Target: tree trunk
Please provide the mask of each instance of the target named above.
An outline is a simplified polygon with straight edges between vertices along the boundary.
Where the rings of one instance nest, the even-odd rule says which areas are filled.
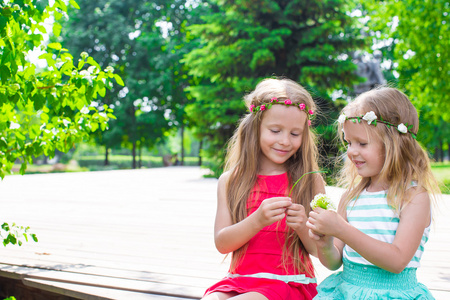
[[[184,165],[184,155],[185,157],[184,152],[184,124],[182,124],[181,127],[181,164],[179,165]]]
[[[198,165],[201,166],[202,166],[202,160],[201,153],[203,141],[203,139],[202,139],[199,144],[199,148],[198,159]]]
[[[443,145],[442,141],[439,142],[440,152],[440,162],[443,162],[444,160],[444,154]]]
[[[132,169],[136,169],[136,142],[133,142],[132,151]]]
[[[105,147],[105,155],[104,166],[108,166],[109,164],[109,148],[107,147]]]
[[[140,142],[138,149],[138,155],[139,157],[138,166],[139,170],[142,166],[142,147]]]
[[[450,143],[447,143],[448,147],[448,155],[447,160],[450,161]]]

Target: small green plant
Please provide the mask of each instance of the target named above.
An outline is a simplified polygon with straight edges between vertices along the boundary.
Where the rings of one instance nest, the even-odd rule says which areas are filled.
[[[22,246],[21,245],[23,244],[22,240],[22,236],[24,238],[26,242],[28,242],[30,236],[33,241],[38,242],[37,236],[33,233],[29,233],[29,227],[27,227],[19,226],[14,223],[13,222],[11,226],[6,222],[1,225],[0,236],[3,240],[3,245],[5,246],[9,244]]]

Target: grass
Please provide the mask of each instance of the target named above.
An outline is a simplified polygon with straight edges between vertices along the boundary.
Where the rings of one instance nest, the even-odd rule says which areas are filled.
[[[26,174],[41,173],[68,172],[76,172],[121,169],[131,169],[131,156],[113,155],[109,157],[110,162],[110,166],[103,166],[104,160],[104,156],[88,156],[80,157],[77,163],[49,165],[29,165],[26,170]],[[441,163],[432,163],[431,166],[433,174],[439,182],[442,193],[450,194],[450,162],[445,162]],[[161,157],[147,156],[142,156],[142,164],[144,168],[159,167],[163,166]],[[193,166],[198,165],[198,157],[185,157],[185,166]],[[13,170],[17,175],[20,168],[20,165],[17,165]]]
[[[444,162],[442,163],[432,163],[431,166],[432,171],[434,175],[438,181],[439,182],[442,193],[446,194],[450,194],[450,162]]]
[[[25,173],[28,174],[52,173],[67,172],[75,172],[98,171],[108,170],[131,169],[132,165],[132,157],[127,155],[109,155],[109,165],[104,167],[104,156],[100,155],[98,156],[83,156],[78,158],[77,161],[73,160],[66,164],[59,163],[52,165],[44,164],[46,165],[28,165]],[[142,168],[148,168],[163,167],[162,157],[152,156],[142,156]],[[198,166],[198,157],[185,157],[184,162],[184,166]],[[19,174],[20,164],[18,164],[13,166],[13,174]],[[136,158],[136,164],[138,164],[138,158]]]

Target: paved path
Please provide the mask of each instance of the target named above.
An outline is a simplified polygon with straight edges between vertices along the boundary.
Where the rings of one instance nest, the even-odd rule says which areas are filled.
[[[0,247],[0,276],[21,280],[26,285],[81,299],[149,299],[170,300],[191,298],[199,299],[207,287],[222,277],[227,271],[229,260],[217,252],[213,243],[213,226],[216,204],[216,190],[217,180],[202,177],[204,171],[196,167],[171,167],[153,169],[15,176],[7,176],[0,184],[0,220],[29,226],[38,235],[39,243],[26,243],[21,247]],[[441,205],[441,214],[437,216],[418,274],[419,280],[427,285],[438,300],[450,299],[450,221],[450,196],[444,196]],[[319,281],[331,273],[314,260]],[[342,190],[328,186],[327,193],[338,200]]]

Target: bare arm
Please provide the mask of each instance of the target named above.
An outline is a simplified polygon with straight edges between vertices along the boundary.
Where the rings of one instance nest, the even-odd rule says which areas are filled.
[[[270,198],[263,201],[258,209],[252,214],[240,222],[233,224],[231,215],[227,205],[226,188],[226,184],[228,179],[229,173],[225,173],[219,178],[218,187],[218,199],[214,233],[216,247],[218,251],[225,254],[236,250],[244,245],[257,233],[263,228],[284,218],[286,209],[292,203],[289,197],[280,197]]]
[[[321,222],[329,221],[333,227],[337,223],[347,223],[346,213],[346,209],[342,201],[340,201],[337,212],[325,210],[317,207],[314,211],[310,212],[310,216],[307,223],[310,237],[315,241],[317,249],[318,257],[322,264],[330,270],[337,270],[342,264],[342,259],[344,244],[341,240],[330,235],[326,235],[317,232],[317,225]]]
[[[418,248],[425,228],[430,224],[430,200],[427,192],[423,192],[414,195],[412,201],[401,211],[400,220],[394,240],[392,244],[377,240],[365,234],[346,222],[341,221],[324,226],[319,222],[314,230],[323,234],[334,236],[349,246],[370,262],[383,269],[395,273],[401,273],[411,260]],[[412,188],[410,192],[413,192],[414,188]]]

